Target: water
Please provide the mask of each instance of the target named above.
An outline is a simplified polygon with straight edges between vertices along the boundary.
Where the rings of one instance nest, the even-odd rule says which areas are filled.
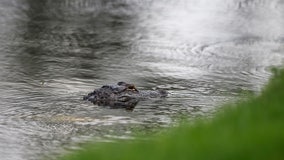
[[[187,115],[190,119],[199,116],[210,117],[219,105],[238,99],[245,92],[252,92],[258,94],[271,76],[270,68],[274,66],[278,67],[283,64],[284,52],[284,3],[280,0],[179,0],[114,0],[63,0],[59,1],[43,0],[1,0],[0,5],[0,116],[0,155],[2,160],[32,160],[44,157],[51,159],[57,154],[67,150],[76,149],[79,143],[93,139],[100,141],[107,141],[111,138],[129,138],[134,130],[148,131],[152,128],[167,126],[173,124],[178,116]],[[123,81],[136,84],[138,89],[149,89],[162,88],[168,90],[171,94],[167,99],[139,102],[132,112],[122,109],[110,109],[82,101],[82,96],[102,85],[115,83],[119,81]]]

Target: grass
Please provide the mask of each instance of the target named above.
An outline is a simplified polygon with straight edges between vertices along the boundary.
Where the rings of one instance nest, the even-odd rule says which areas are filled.
[[[253,97],[246,101],[224,106],[223,110],[211,121],[198,120],[192,125],[183,123],[178,127],[169,129],[169,131],[161,135],[157,135],[152,137],[148,140],[123,141],[116,143],[90,144],[86,145],[84,149],[65,156],[61,160],[111,160],[115,159],[126,160],[159,160],[157,159],[170,160],[176,159],[183,160],[193,159],[195,160],[208,159],[212,160],[245,159],[267,160],[268,159],[284,159],[284,70],[278,70],[274,69],[274,75],[270,82],[259,96]]]

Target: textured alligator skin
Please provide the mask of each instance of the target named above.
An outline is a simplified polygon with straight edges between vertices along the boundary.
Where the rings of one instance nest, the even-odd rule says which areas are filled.
[[[95,104],[103,106],[109,106],[112,108],[117,108],[124,107],[127,109],[133,109],[137,103],[141,100],[143,100],[151,98],[160,98],[167,97],[168,93],[167,91],[163,90],[137,90],[135,86],[133,84],[129,84],[124,82],[118,82],[117,84],[113,85],[105,85],[100,88],[94,90],[94,91],[83,97],[84,100],[90,101],[94,103]]]

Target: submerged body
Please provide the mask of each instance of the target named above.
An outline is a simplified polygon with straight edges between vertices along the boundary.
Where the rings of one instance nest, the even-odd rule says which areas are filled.
[[[124,82],[119,82],[115,85],[105,85],[100,88],[96,89],[83,98],[85,100],[91,101],[95,104],[113,107],[120,107],[133,108],[139,101],[143,99],[154,98],[160,98],[168,96],[168,92],[164,90],[137,90],[135,86],[133,84],[129,84]]]

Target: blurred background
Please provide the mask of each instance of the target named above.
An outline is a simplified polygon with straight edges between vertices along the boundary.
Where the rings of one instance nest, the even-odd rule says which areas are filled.
[[[54,159],[57,154],[79,148],[78,144],[89,140],[104,141],[119,138],[131,138],[132,132],[149,132],[155,128],[166,127],[174,124],[180,116],[185,116],[191,119],[198,117],[210,118],[220,105],[243,98],[244,93],[259,93],[270,77],[270,67],[283,65],[284,51],[284,1],[277,0],[123,0],[0,0],[0,143],[0,154],[1,160],[34,160],[43,157]],[[137,89],[149,89],[162,88],[171,92],[167,99],[140,101],[133,111],[122,109],[111,109],[83,101],[82,96],[105,84],[111,84],[123,81],[136,84]]]

